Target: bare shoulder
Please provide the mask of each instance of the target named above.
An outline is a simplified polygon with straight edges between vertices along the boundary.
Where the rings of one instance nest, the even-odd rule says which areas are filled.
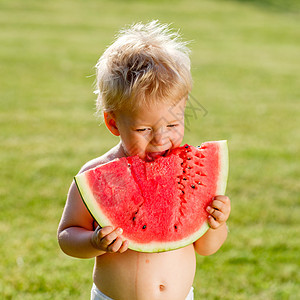
[[[81,173],[90,169],[94,168],[98,166],[109,162],[115,159],[120,158],[125,156],[121,143],[120,143],[114,147],[107,152],[103,155],[89,161],[80,169],[79,173]]]

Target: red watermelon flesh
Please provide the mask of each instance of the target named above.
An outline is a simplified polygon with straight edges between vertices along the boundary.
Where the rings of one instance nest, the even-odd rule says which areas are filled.
[[[165,157],[159,157],[155,161],[147,162],[142,160],[136,156],[121,158],[87,171],[75,176],[75,181],[86,206],[98,223],[102,226],[122,227],[123,231],[123,237],[129,241],[129,248],[137,251],[148,252],[160,252],[179,248],[192,243],[206,232],[208,228],[206,207],[215,195],[224,194],[226,186],[228,170],[228,153],[226,141],[205,142],[201,147],[197,148],[187,145],[174,149]]]

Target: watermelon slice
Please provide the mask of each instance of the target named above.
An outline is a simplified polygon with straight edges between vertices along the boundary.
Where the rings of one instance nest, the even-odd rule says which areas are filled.
[[[205,142],[198,148],[187,145],[174,149],[165,157],[160,157],[151,162],[142,161],[138,156],[120,158],[94,168],[75,176],[75,182],[86,206],[96,221],[102,226],[122,227],[123,231],[123,237],[128,240],[130,249],[143,252],[158,252],[172,250],[191,244],[205,233],[209,227],[207,221],[208,214],[205,209],[214,196],[224,194],[226,187],[228,171],[228,156],[227,141]]]

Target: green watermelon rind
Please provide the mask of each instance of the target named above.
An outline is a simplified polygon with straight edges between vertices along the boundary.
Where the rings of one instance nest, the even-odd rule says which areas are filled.
[[[91,189],[87,187],[89,186],[89,184],[87,179],[84,173],[82,173],[75,176],[74,179],[75,182],[82,199],[85,205],[90,213],[93,217],[102,227],[109,226],[114,226],[110,221],[105,215],[105,214],[97,204],[95,200],[94,201],[94,196]]]
[[[191,235],[186,238],[172,242],[169,241],[163,242],[139,243],[131,240],[125,237],[129,243],[129,249],[142,252],[161,252],[173,250],[181,248],[191,244],[198,240],[201,236],[205,234],[210,227],[206,220],[199,229]],[[102,227],[109,226],[116,227],[105,215],[105,214],[97,204],[95,200],[92,191],[89,187],[88,181],[84,173],[82,173],[75,176],[74,180],[77,186],[78,190],[85,205],[90,213],[93,217]],[[222,140],[220,141],[215,141],[212,143],[218,143],[219,147],[219,155],[220,153],[219,161],[220,171],[217,184],[216,191],[216,195],[224,195],[225,193],[228,175],[228,149],[226,140]],[[203,144],[210,143],[211,142],[207,142]]]
[[[200,229],[193,234],[184,239],[179,240],[172,242],[152,242],[145,244],[141,243],[137,243],[129,240],[130,245],[129,248],[136,251],[143,252],[163,252],[167,251],[174,250],[187,246],[193,243],[203,235],[204,235],[209,228],[210,228],[208,223],[206,220],[202,225]]]
[[[220,170],[218,178],[219,178],[216,189],[216,195],[224,195],[226,190],[228,176],[229,166],[229,162],[228,149],[227,140],[220,140],[222,141],[213,142],[219,144],[219,154],[220,152],[219,162]]]

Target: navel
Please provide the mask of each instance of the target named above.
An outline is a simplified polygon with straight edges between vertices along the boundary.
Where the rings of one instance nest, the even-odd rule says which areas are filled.
[[[166,288],[166,286],[162,284],[159,285],[159,289],[162,293]]]

